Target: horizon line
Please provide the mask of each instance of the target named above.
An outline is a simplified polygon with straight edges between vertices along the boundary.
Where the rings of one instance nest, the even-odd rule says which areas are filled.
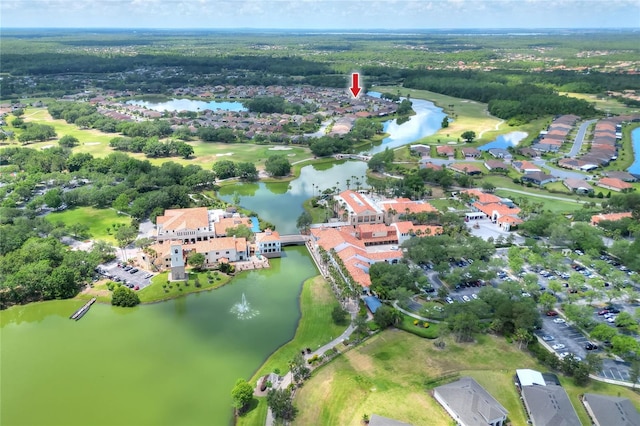
[[[83,26],[53,27],[5,26],[2,29],[47,30],[59,30],[70,29],[80,30],[84,29],[89,30],[93,30],[100,29],[105,30],[109,29],[114,30],[181,30],[204,31],[269,31],[330,31],[351,32],[374,31],[392,32],[403,31],[460,31],[471,30],[475,31],[480,30],[519,30],[523,31],[542,30],[612,30],[616,31],[627,30],[631,30],[640,31],[640,27],[530,27],[464,27],[430,28],[360,28],[356,29],[352,28],[282,28],[260,27],[224,27],[220,28],[196,27],[123,27],[103,26],[81,27]]]

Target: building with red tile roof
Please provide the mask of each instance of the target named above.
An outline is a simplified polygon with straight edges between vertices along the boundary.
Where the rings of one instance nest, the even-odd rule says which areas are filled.
[[[438,225],[415,225],[409,221],[394,222],[391,226],[395,228],[398,239],[398,244],[401,245],[409,239],[415,236],[425,236],[438,235],[443,232],[443,227]]]
[[[196,208],[174,209],[165,210],[165,214],[156,218],[157,234],[157,241],[172,240],[182,240],[182,242],[193,242],[206,240],[215,236],[212,228],[208,210],[204,207]]]
[[[455,154],[455,149],[450,146],[447,145],[443,146],[438,146],[436,147],[436,151],[438,155],[443,156],[453,157]]]
[[[267,229],[263,232],[255,234],[256,254],[261,254],[268,258],[277,257],[281,257],[281,240],[280,235],[276,230]]]
[[[343,216],[345,221],[352,225],[367,223],[384,223],[385,212],[370,199],[363,194],[350,190],[346,190],[335,197],[335,208],[338,214]]]
[[[632,218],[632,212],[621,212],[623,213],[618,213],[600,214],[592,216],[590,222],[591,226],[596,226],[602,221],[618,221],[624,218]]]
[[[227,229],[231,228],[235,228],[241,225],[246,225],[250,230],[252,227],[252,222],[250,218],[245,217],[241,217],[237,214],[232,217],[224,218],[219,218],[218,221],[214,222],[213,225],[216,237],[222,237],[227,235]]]
[[[482,169],[474,164],[456,163],[452,163],[448,168],[456,172],[461,173],[468,175],[478,175],[482,174]]]
[[[205,257],[205,267],[211,267],[217,264],[224,257],[230,262],[244,261],[249,259],[249,245],[245,238],[227,237],[213,238],[183,245],[181,240],[173,241],[167,241],[150,246],[148,250],[141,251],[138,258],[147,269],[153,270],[157,269],[161,270],[166,269],[171,267],[170,253],[171,246],[181,246],[185,261],[190,252],[202,253]]]
[[[595,185],[608,189],[620,192],[621,191],[626,191],[632,189],[633,187],[632,185],[619,179],[615,178],[608,177],[604,177],[599,180]]]

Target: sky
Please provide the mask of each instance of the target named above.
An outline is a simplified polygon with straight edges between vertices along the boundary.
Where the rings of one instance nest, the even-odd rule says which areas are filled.
[[[377,0],[1,0],[0,5],[0,27],[5,28],[196,28],[217,29],[244,28],[267,29],[341,29],[345,30],[380,29],[398,30],[405,29],[526,28],[640,28],[640,0]]]

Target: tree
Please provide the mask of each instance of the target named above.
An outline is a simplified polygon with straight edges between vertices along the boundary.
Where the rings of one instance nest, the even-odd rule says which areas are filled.
[[[471,341],[473,338],[473,333],[479,332],[479,319],[477,315],[471,312],[460,312],[447,319],[447,325],[450,331],[454,334],[456,341],[460,342]]]
[[[89,226],[87,224],[76,222],[74,222],[68,226],[68,229],[72,236],[76,237],[77,238],[82,238],[86,236],[89,230]]]
[[[447,116],[445,116],[442,121],[441,123],[441,127],[444,128],[448,128],[449,126],[449,120]]]
[[[190,145],[186,143],[180,143],[176,145],[176,153],[185,159],[191,158],[189,157],[194,154],[194,148]]]
[[[400,103],[396,111],[398,115],[407,115],[411,113],[413,111],[412,107],[412,103],[409,99],[405,99],[400,102]]]
[[[248,181],[254,181],[258,180],[259,175],[257,170],[254,164],[250,162],[241,162],[236,165],[236,174],[240,179]]]
[[[118,243],[118,247],[120,247],[123,252],[123,257],[126,261],[126,254],[124,249],[135,240],[138,234],[137,229],[131,226],[120,226],[116,232],[115,237]]]
[[[295,382],[300,383],[310,377],[311,372],[307,365],[306,361],[301,353],[297,353],[291,361],[289,365]]]
[[[291,392],[287,389],[271,389],[267,395],[267,402],[268,406],[272,411],[275,419],[289,421],[294,419],[297,413],[297,409],[293,405],[291,396]]]
[[[44,201],[47,206],[53,209],[57,209],[59,207],[63,204],[62,192],[60,188],[55,188],[48,191],[44,194]]]
[[[461,134],[462,139],[463,139],[468,143],[472,143],[473,141],[476,137],[476,133],[473,131],[466,131]]]
[[[549,293],[545,292],[540,295],[539,299],[539,303],[543,306],[544,311],[550,311],[554,307],[556,302],[556,298],[552,295]]]
[[[287,158],[283,155],[272,155],[266,160],[265,164],[265,168],[266,172],[273,176],[279,177],[288,175],[290,173],[291,165]]]
[[[225,230],[226,236],[230,237],[234,236],[236,237],[249,239],[253,236],[253,232],[246,224],[241,224],[235,227],[228,228]]]
[[[136,292],[124,286],[120,285],[114,290],[112,297],[111,304],[115,306],[132,307],[138,305],[140,302],[139,298]]]
[[[401,316],[400,312],[393,308],[387,305],[381,305],[376,311],[373,315],[373,320],[379,327],[383,329],[396,324],[400,321]]]
[[[202,270],[204,266],[205,262],[205,255],[201,253],[196,253],[195,251],[191,253],[190,253],[187,259],[188,264],[197,270]]]
[[[304,233],[308,232],[310,226],[313,220],[311,214],[305,210],[301,213],[296,222],[296,227]]]
[[[622,312],[615,317],[615,323],[616,327],[620,327],[625,329],[629,331],[637,331],[638,325],[635,319],[627,312]]]
[[[66,135],[61,138],[60,138],[58,142],[60,146],[68,148],[71,148],[79,144],[79,140],[75,137],[70,135]]]
[[[253,387],[246,380],[242,379],[238,379],[231,393],[233,401],[233,407],[237,410],[238,414],[242,414],[249,405],[253,399]]]
[[[216,175],[217,179],[226,179],[231,178],[236,176],[236,164],[229,160],[219,160],[213,164],[212,168]]]
[[[333,308],[332,313],[332,318],[333,322],[337,325],[345,325],[348,321],[348,312],[341,307],[340,305],[337,305]]]
[[[492,193],[495,191],[496,187],[490,182],[483,182],[482,186],[480,187],[486,192]]]
[[[122,193],[113,201],[112,206],[112,208],[115,209],[118,214],[128,211],[130,200],[128,195],[124,193]]]

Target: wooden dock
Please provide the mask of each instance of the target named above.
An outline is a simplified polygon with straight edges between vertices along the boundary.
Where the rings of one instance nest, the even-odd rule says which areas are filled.
[[[96,301],[95,297],[90,300],[84,305],[80,308],[72,315],[71,314],[70,319],[74,320],[78,320],[83,317],[90,308],[92,304]]]

